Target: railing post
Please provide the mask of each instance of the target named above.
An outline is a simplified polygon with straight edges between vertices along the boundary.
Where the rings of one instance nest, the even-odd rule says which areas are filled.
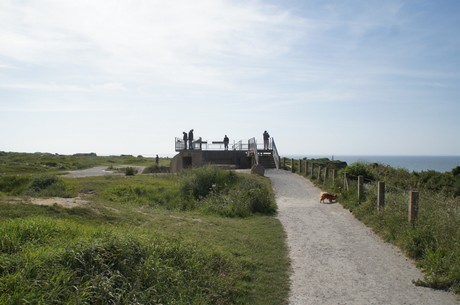
[[[299,159],[299,163],[298,174],[301,175],[302,173],[302,165],[301,167],[302,163],[302,161],[303,160]]]
[[[348,192],[349,190],[348,176],[347,172],[344,172],[344,187]]]
[[[363,177],[364,176],[360,175],[358,177],[358,201],[360,204],[363,197]]]
[[[384,209],[385,203],[385,182],[383,181],[379,181],[378,184],[378,190],[377,207],[379,211]]]
[[[283,157],[283,169],[286,170],[286,157]]]
[[[324,174],[324,178],[323,182],[326,183],[328,175],[328,169],[329,168],[325,167]]]
[[[416,220],[417,222],[418,210],[419,196],[419,192],[415,191],[411,191],[410,194],[410,199],[408,213],[409,211],[408,217],[409,223],[415,226]]]
[[[291,158],[291,172],[294,173],[294,160],[295,159]]]
[[[320,165],[318,168],[318,178],[317,176],[318,181],[321,181],[321,174],[322,168]]]
[[[305,176],[308,176],[308,160],[305,160]]]
[[[314,165],[316,164],[312,163],[311,165],[310,172],[310,177],[313,178],[314,174]]]
[[[335,185],[335,181],[336,171],[335,169],[332,169],[332,184]]]

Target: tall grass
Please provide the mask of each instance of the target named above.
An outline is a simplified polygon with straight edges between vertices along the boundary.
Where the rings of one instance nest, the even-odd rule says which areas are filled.
[[[213,213],[229,217],[246,217],[257,213],[270,215],[276,213],[276,205],[269,181],[262,177],[243,175],[238,175],[232,171],[225,171],[210,167],[203,167],[195,169],[182,172],[181,183],[181,192],[187,204],[186,208],[195,208],[208,213]]]
[[[108,230],[43,218],[8,221],[1,224],[2,241],[9,240],[7,244],[2,242],[1,254],[0,303],[4,304],[29,303],[61,304],[65,303],[76,304],[221,304],[236,303],[240,294],[237,283],[241,278],[241,267],[234,263],[219,252],[203,250],[183,242],[165,239],[157,236],[148,236],[143,232],[138,232],[112,228]]]

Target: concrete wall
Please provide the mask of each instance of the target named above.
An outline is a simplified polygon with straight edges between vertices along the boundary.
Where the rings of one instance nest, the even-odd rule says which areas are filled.
[[[190,150],[184,150],[175,156],[171,161],[171,172],[175,173],[179,171],[184,168],[201,166],[209,164],[212,165],[216,165],[225,167],[244,168],[250,168],[251,164],[251,160],[247,156],[245,151],[212,151]]]

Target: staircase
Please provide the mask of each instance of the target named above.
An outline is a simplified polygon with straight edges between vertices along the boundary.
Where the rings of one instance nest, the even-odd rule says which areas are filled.
[[[271,152],[269,152],[259,151],[259,155],[258,160],[260,165],[262,165],[265,169],[276,168],[276,164],[275,163],[274,158]]]

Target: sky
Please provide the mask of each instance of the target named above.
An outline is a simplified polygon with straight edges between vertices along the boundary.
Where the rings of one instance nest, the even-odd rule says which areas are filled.
[[[227,134],[231,143],[255,137],[260,144],[265,129],[274,138],[280,155],[460,155],[460,1],[456,0],[200,0],[77,0],[0,0],[0,151],[67,153],[95,152],[99,155],[116,155],[120,154],[174,156],[176,138],[193,128],[195,136],[210,141],[221,141]]]

